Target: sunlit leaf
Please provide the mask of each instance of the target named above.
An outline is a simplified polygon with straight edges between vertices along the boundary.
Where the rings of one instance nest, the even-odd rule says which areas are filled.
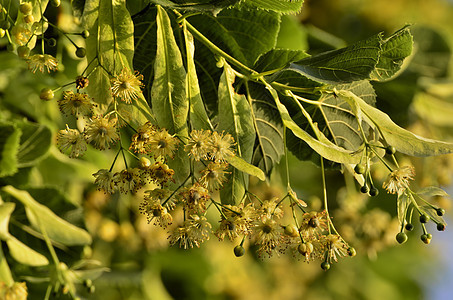
[[[279,28],[280,17],[276,13],[257,10],[249,10],[225,9],[215,17],[207,15],[199,15],[189,18],[188,21],[209,40],[226,52],[245,64],[251,66],[260,55],[270,50],[274,47]]]
[[[265,175],[263,171],[259,168],[253,165],[248,163],[241,158],[237,156],[231,156],[226,159],[228,163],[229,163],[235,168],[243,172],[256,177],[263,181],[265,180]]]
[[[286,107],[281,103],[275,90],[269,88],[269,90],[273,97],[278,109],[284,125],[291,130],[294,135],[308,144],[308,146],[324,158],[338,163],[353,164],[358,163],[360,159],[360,155],[358,152],[348,151],[334,144],[326,138],[324,134],[315,126],[311,129],[314,130],[315,138],[297,125],[291,117]]]
[[[442,197],[447,197],[449,196],[447,192],[444,190],[438,187],[434,186],[427,186],[429,187],[425,187],[417,191],[417,195],[424,199],[433,197],[437,196]]]
[[[371,80],[376,80],[383,81],[388,80],[395,76],[402,66],[403,62],[405,58],[411,55],[412,51],[412,46],[413,42],[411,33],[406,26],[383,41],[381,46],[382,48],[379,58],[379,61],[376,66],[371,76]]]
[[[10,255],[18,262],[22,264],[33,266],[41,266],[46,265],[49,263],[46,257],[32,249],[18,240],[13,236],[9,232],[8,228],[10,217],[15,207],[15,203],[8,202],[0,205],[0,239],[6,241],[8,246]]]
[[[291,15],[281,15],[280,29],[278,35],[276,44],[276,48],[284,49],[299,50],[303,51],[309,49],[308,40],[308,34],[305,26],[301,26],[300,21],[297,16]]]
[[[223,9],[227,7],[231,6],[240,1],[241,0],[182,0],[178,1],[162,0],[151,0],[153,3],[161,5],[165,7],[185,10],[196,11],[206,11],[210,12],[214,15],[216,15]]]
[[[0,239],[5,240],[9,238],[9,229],[8,229],[10,217],[15,208],[15,203],[8,202],[0,204]]]
[[[27,216],[30,222],[35,229],[40,232],[48,235],[50,239],[68,246],[75,245],[83,245],[90,244],[92,240],[90,235],[84,230],[62,219],[53,212],[47,207],[39,203],[34,199],[30,195],[28,192],[19,190],[11,186],[7,186],[3,188],[3,190],[17,199],[25,206]]]
[[[87,58],[88,62],[95,60],[88,69],[89,74],[94,69],[89,78],[90,82],[88,90],[96,103],[103,104],[110,104],[112,100],[110,88],[110,77],[118,73],[124,68],[132,69],[132,60],[134,52],[133,24],[124,0],[115,1],[103,0],[86,0],[81,20],[84,29],[89,31],[90,34],[86,41]],[[102,67],[98,66],[97,61]]]
[[[411,203],[410,199],[407,197],[406,193],[402,193],[398,195],[397,202],[397,214],[400,227],[401,225],[402,227],[404,223],[405,225],[405,217],[408,209]]]
[[[188,137],[187,118],[189,107],[186,95],[186,72],[184,68],[181,53],[175,40],[169,17],[163,8],[158,7],[157,18],[157,47],[156,58],[154,66],[154,79],[151,94],[152,108],[158,123],[161,128],[166,128],[171,134],[175,134],[183,139]],[[176,155],[175,159],[170,162],[171,167],[175,169],[175,174],[177,178],[182,179],[186,177],[188,173],[188,157],[181,146]]]
[[[349,91],[340,91],[345,97],[349,97],[358,103],[363,113],[371,120],[374,125],[378,126],[383,135],[383,137],[389,145],[395,146],[396,150],[402,153],[413,156],[428,156],[452,153],[453,151],[453,144],[426,138],[416,135],[407,130],[402,128],[393,122],[388,115],[376,108],[369,105],[366,102]]]
[[[44,266],[50,264],[46,257],[29,247],[12,236],[6,240],[11,256],[18,262],[21,264],[32,266]]]
[[[243,1],[239,7],[251,9],[255,8],[274,11],[284,13],[296,13],[300,11],[302,7],[304,0],[291,0],[293,1],[287,0],[246,0],[248,1]]]
[[[9,267],[3,252],[2,247],[1,247],[0,248],[0,282],[3,282],[10,286],[14,283],[14,280],[12,276],[11,271]],[[0,247],[1,245],[1,243],[0,242]]]
[[[290,69],[298,72],[314,80],[330,84],[341,83],[345,83],[369,78],[371,73],[374,69],[379,60],[381,41],[381,35],[376,35],[373,37],[356,43],[341,49],[326,52],[306,58],[291,64]]]
[[[323,105],[316,106],[311,115],[314,121],[318,123],[320,130],[330,137],[335,144],[345,149],[353,151],[357,150],[363,143],[363,138],[359,126],[360,121],[367,137],[371,140],[368,134],[368,130],[369,126],[365,123],[361,122],[361,111],[353,101],[346,101],[348,99],[336,97],[333,93],[323,94],[319,101]],[[342,89],[346,89],[359,95],[371,105],[375,102],[375,96],[374,91],[370,83],[365,81],[357,81],[350,84],[337,85],[335,88]]]
[[[225,63],[224,68],[224,72],[221,77],[219,87],[219,102],[218,131],[224,131],[230,133],[236,141],[236,154],[246,162],[250,162],[252,156],[255,139],[255,132],[252,120],[250,105],[244,95],[237,94],[233,87],[235,76],[233,70],[229,65]],[[229,176],[229,180],[221,191],[221,195],[222,203],[227,204],[238,204],[245,192],[245,189],[248,183],[247,178],[244,173],[234,168]]]
[[[254,150],[252,158],[252,164],[257,166],[268,175],[269,175],[275,165],[279,163],[282,155],[284,154],[283,129],[283,125],[277,108],[272,98],[266,89],[262,86],[257,84],[249,83],[249,87],[248,92],[252,102],[253,120],[256,133],[256,138]]]
[[[213,128],[211,123],[209,119],[201,96],[199,84],[195,66],[194,58],[194,54],[195,50],[193,37],[191,33],[184,26],[184,34],[186,49],[187,68],[186,89],[187,96],[189,103],[189,119],[193,129],[197,129],[212,130]]]

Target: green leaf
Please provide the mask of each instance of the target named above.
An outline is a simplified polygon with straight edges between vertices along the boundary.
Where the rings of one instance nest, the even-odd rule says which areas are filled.
[[[326,138],[324,134],[315,126],[312,129],[317,138],[313,137],[297,125],[291,117],[286,107],[279,100],[277,92],[273,89],[269,88],[269,91],[274,99],[278,109],[284,125],[291,130],[294,135],[308,144],[308,146],[324,158],[334,162],[346,164],[357,164],[360,160],[360,152],[355,152],[346,150],[334,144]]]
[[[357,102],[364,114],[370,119],[374,126],[377,126],[388,144],[395,147],[397,151],[412,156],[429,156],[452,153],[453,151],[453,144],[426,138],[416,135],[407,130],[400,127],[391,120],[387,114],[371,106],[360,98],[348,91],[339,91],[339,95],[350,98]]]
[[[332,84],[339,83],[346,83],[370,78],[370,75],[378,62],[381,48],[381,35],[376,35],[366,40],[360,41],[347,47],[340,49],[326,52],[306,58],[291,64],[290,69],[300,73],[305,76],[316,81]]]
[[[35,22],[40,22],[44,11],[45,11],[49,1],[47,0],[40,1],[38,0],[31,0],[29,1],[32,6],[32,11],[30,15],[32,15]],[[26,23],[23,17],[20,17],[22,13],[18,12],[19,15],[14,25],[24,27],[31,30],[31,23]],[[36,36],[41,34],[39,28],[32,37],[27,43],[27,46],[31,49],[35,48],[36,42]],[[11,35],[13,42],[22,45],[22,43],[18,43],[15,34]],[[3,7],[6,8],[6,2],[2,1]],[[9,5],[8,10],[14,8]]]
[[[15,208],[15,203],[9,202],[5,202],[7,203],[0,204],[0,238],[1,240],[5,240],[9,238],[10,236],[8,228],[9,224],[10,217]]]
[[[203,102],[200,91],[195,65],[194,58],[194,54],[195,50],[193,36],[187,29],[184,25],[184,34],[186,49],[187,68],[186,89],[187,96],[189,103],[189,119],[193,129],[213,130],[213,127],[210,121],[205,108]]]
[[[18,165],[17,156],[19,148],[22,131],[16,127],[12,125],[0,124],[0,177],[8,176],[12,175],[18,171]]]
[[[134,51],[133,28],[133,23],[126,7],[125,0],[112,1],[108,0],[86,0],[81,20],[83,28],[89,31],[90,35],[86,40],[87,58],[89,62],[94,60],[103,66],[101,68],[96,62],[91,64],[86,72],[90,73],[93,69],[95,71],[89,76],[90,84],[88,87],[88,91],[96,103],[109,105],[112,101],[112,97],[110,87],[110,78],[109,74],[117,74],[124,68],[132,69],[132,62]]]
[[[411,203],[410,199],[407,196],[406,191],[405,193],[399,194],[397,200],[397,213],[399,224],[399,226],[402,226],[405,222],[405,217],[408,209]]]
[[[435,186],[428,186],[417,191],[417,195],[422,198],[429,198],[437,196],[442,197],[447,197],[449,196],[447,192],[440,188]]]
[[[2,188],[3,190],[21,202],[25,207],[27,216],[30,222],[35,229],[43,234],[47,234],[50,239],[68,246],[77,245],[86,245],[92,242],[91,236],[84,230],[75,226],[59,217],[48,208],[41,204],[31,197],[29,193],[25,191],[18,190],[11,186],[7,186]]]
[[[274,166],[280,162],[281,157],[284,153],[283,130],[283,125],[277,108],[273,100],[265,88],[261,85],[249,83],[248,95],[251,99],[252,103],[252,112],[254,125],[256,133],[256,140],[251,163],[256,166],[257,166],[269,176]]]
[[[255,8],[261,9],[270,10],[282,13],[296,13],[300,11],[302,7],[304,0],[248,0],[242,2],[238,7],[249,8]]]
[[[177,1],[177,0],[172,1],[168,0],[150,0],[154,3],[165,7],[185,10],[196,11],[210,11],[213,15],[217,15],[221,10],[225,8],[233,5],[239,2],[241,0],[181,0]]]
[[[0,186],[11,185],[13,185],[17,187],[25,186],[29,185],[30,181],[30,177],[33,169],[35,168],[33,167],[29,167],[25,168],[21,168],[15,173],[12,176],[0,177]]]
[[[135,51],[133,61],[134,68],[140,71],[144,78],[143,82],[145,85],[143,92],[146,99],[151,100],[151,93],[152,81],[154,77],[154,64],[157,47],[157,22],[156,24],[157,11],[157,7],[150,7],[145,13],[139,15],[133,19],[134,23],[134,31]]]
[[[72,0],[71,3],[72,9],[75,17],[80,18],[83,14],[85,4],[86,0]]]
[[[21,264],[37,267],[38,266],[44,266],[50,264],[46,257],[32,249],[18,240],[14,237],[10,235],[10,238],[6,240],[11,256],[18,262]]]
[[[9,232],[8,228],[10,217],[15,207],[15,203],[8,202],[0,205],[0,239],[6,241],[11,255],[15,260],[22,264],[33,266],[41,266],[46,265],[49,263],[46,257],[32,249],[18,240],[13,236]]]
[[[225,9],[215,17],[206,15],[198,15],[189,18],[189,22],[208,39],[224,51],[248,66],[252,66],[258,57],[262,54],[270,50],[275,46],[277,34],[279,30],[280,16],[276,13],[259,10],[249,10]]]
[[[230,133],[236,141],[236,152],[238,156],[248,163],[250,162],[252,156],[255,139],[255,131],[253,126],[250,105],[244,95],[240,95],[236,93],[233,87],[235,76],[233,69],[225,62],[224,65],[224,71],[221,77],[218,91],[219,103],[218,127],[216,131],[224,131]],[[237,204],[241,201],[248,183],[247,179],[244,173],[239,170],[234,168],[227,183],[221,191],[221,200],[223,204]]]
[[[187,121],[188,109],[188,100],[186,96],[186,72],[183,65],[182,57],[174,37],[169,17],[163,8],[158,7],[157,16],[157,49],[154,70],[154,79],[151,94],[153,111],[158,123],[161,128],[166,128],[171,134],[175,134],[184,140],[188,135]],[[189,163],[187,155],[184,151],[183,147],[180,147],[171,165],[175,170],[178,179],[182,179],[187,176],[189,169]]]
[[[286,86],[290,89],[296,94],[300,96],[305,98],[314,100],[318,99],[321,95],[317,88],[323,86],[323,84],[319,82],[313,80],[293,70],[285,69],[272,75],[268,76],[268,82],[277,82],[282,84]]]
[[[279,49],[272,49],[259,57],[254,66],[253,69],[260,73],[270,71],[282,69],[288,66],[291,62],[298,61],[304,58],[310,56],[304,51],[297,50]]]
[[[317,101],[315,105],[308,104],[301,102],[319,129],[331,142],[340,147],[350,151],[361,151],[363,142],[362,135],[359,128],[359,124],[356,115],[360,116],[360,111],[357,112],[357,105],[350,107],[354,102],[337,97],[332,93],[324,93]],[[299,139],[290,132],[287,135],[287,142],[288,148],[299,160],[311,160],[315,163],[319,163],[319,158],[304,141]],[[369,103],[374,104],[375,100],[374,90],[369,82],[365,80],[351,83],[332,86],[330,88],[338,88],[347,89],[363,96]],[[286,106],[297,125],[313,136],[316,136],[310,124],[305,117],[295,101],[286,100],[284,97]],[[369,142],[375,138],[369,135],[369,127],[367,123],[361,122]],[[340,166],[330,163],[324,164],[332,168],[337,168]]]
[[[12,277],[12,275],[9,267],[5,257],[3,253],[2,246],[0,242],[0,282],[4,282],[5,283],[9,286],[11,286],[14,284],[14,280]]]
[[[89,79],[90,83],[87,89],[91,97],[93,97],[93,101],[99,104],[108,105],[113,102],[113,97],[110,88],[111,88],[110,81],[110,77],[106,70],[100,67],[98,67],[90,74]],[[89,43],[87,41],[87,50],[88,48]],[[88,52],[87,53],[88,58]]]
[[[260,168],[256,167],[253,165],[248,163],[241,158],[237,156],[232,156],[227,158],[227,162],[229,163],[235,168],[243,172],[256,177],[263,181],[267,178],[266,177],[264,173]]]
[[[46,155],[51,145],[52,137],[52,133],[50,129],[46,126],[29,122],[24,121],[16,123],[17,127],[21,130],[22,134],[20,137],[20,144],[17,155],[18,164],[17,167],[20,168],[32,166],[35,164]]]
[[[405,27],[395,33],[385,40],[383,42],[381,46],[382,48],[379,59],[379,61],[371,75],[371,80],[385,81],[390,79],[394,77],[401,68],[405,58],[411,55],[413,42],[412,37],[408,28]]]
[[[357,150],[363,143],[362,133],[360,133],[359,122],[361,123],[365,132],[368,133],[369,126],[365,123],[361,121],[361,112],[354,101],[348,101],[348,99],[337,97],[331,93],[323,95],[318,101],[323,104],[318,107],[321,120],[318,123],[318,116],[312,115],[313,120],[317,122],[320,128],[323,132],[322,121],[323,121],[334,143],[342,148],[353,151]],[[376,96],[372,87],[368,81],[357,81],[350,84],[337,85],[335,88],[348,90],[356,94],[365,99],[368,104],[374,105]],[[369,140],[374,139],[366,134]]]

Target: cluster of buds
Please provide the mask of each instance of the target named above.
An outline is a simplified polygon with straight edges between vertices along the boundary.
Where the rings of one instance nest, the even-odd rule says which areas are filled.
[[[441,217],[445,214],[445,210],[430,203],[427,199],[435,197],[445,197],[449,195],[443,190],[434,186],[426,187],[416,192],[411,189],[410,182],[415,179],[415,168],[412,166],[404,166],[400,167],[395,156],[396,148],[390,145],[385,148],[385,155],[390,157],[397,168],[392,168],[388,162],[382,157],[378,156],[376,150],[372,151],[383,163],[390,171],[382,186],[388,193],[397,195],[397,208],[400,230],[396,237],[397,242],[401,244],[405,243],[408,237],[405,231],[411,231],[415,228],[412,223],[412,218],[414,213],[418,214],[422,232],[421,239],[426,245],[431,242],[432,236],[427,230],[425,224],[432,220],[436,224],[437,231],[444,231],[446,227],[446,221]],[[356,174],[365,176],[365,183],[360,189],[362,193],[369,193],[370,196],[378,196],[378,191],[373,184],[369,169],[371,157],[368,157],[366,164],[357,164],[354,169]],[[372,189],[367,188],[369,183]]]

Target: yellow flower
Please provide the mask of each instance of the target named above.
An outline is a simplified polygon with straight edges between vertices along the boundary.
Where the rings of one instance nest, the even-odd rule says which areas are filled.
[[[167,129],[161,129],[152,135],[149,140],[148,146],[151,152],[154,153],[154,157],[156,158],[160,156],[164,157],[167,156],[173,157],[175,151],[176,151],[179,140],[168,133]]]
[[[250,234],[253,226],[253,220],[255,220],[257,216],[256,213],[255,208],[250,204],[245,207],[241,204],[238,206],[225,205],[222,210],[223,214],[222,219],[220,223],[219,229],[215,233],[219,240],[224,240],[226,235],[232,242],[236,237],[242,236],[240,235],[246,236]]]
[[[113,173],[106,169],[102,169],[92,175],[96,178],[94,183],[98,186],[98,190],[103,190],[105,193],[112,194],[115,192],[116,188],[115,181],[114,183],[113,177]]]
[[[311,212],[303,214],[299,230],[303,237],[308,240],[317,240],[323,232],[327,230],[328,228],[326,213],[326,211],[318,212],[313,211]]]
[[[87,149],[86,141],[81,133],[76,129],[70,129],[66,124],[66,130],[60,130],[57,136],[57,146],[59,150],[63,153],[70,148],[71,148],[69,155],[70,158],[76,158],[84,154]]]
[[[87,142],[89,143],[93,142],[95,148],[100,150],[104,150],[112,143],[119,139],[119,136],[116,129],[117,119],[113,118],[109,120],[108,116],[104,117],[100,116],[95,116],[90,119],[86,128],[84,132]]]
[[[234,156],[234,152],[233,147],[235,145],[234,138],[229,134],[224,134],[223,132],[219,134],[218,132],[213,132],[210,140],[209,144],[212,149],[211,158],[217,162],[221,162],[230,156]]]
[[[141,179],[142,175],[141,170],[137,168],[130,168],[123,170],[120,172],[114,174],[113,179],[113,180],[115,184],[118,188],[120,192],[125,193],[132,192],[132,191],[136,192],[139,188],[141,188],[143,184]]]
[[[143,79],[143,75],[141,75],[136,71],[133,75],[130,70],[124,67],[121,72],[115,78],[111,79],[111,85],[112,85],[111,89],[114,96],[119,98],[124,101],[128,104],[132,102],[132,100],[136,100],[141,92],[141,89],[143,85],[142,81]]]
[[[156,130],[155,126],[150,122],[149,121],[137,128],[137,133],[135,133],[132,137],[132,142],[129,148],[129,150],[134,150],[135,152],[142,153],[146,153],[147,151],[147,147],[150,141],[150,138],[155,134]]]
[[[415,171],[414,167],[410,166],[404,166],[392,172],[388,175],[387,180],[383,184],[383,188],[387,190],[390,194],[396,194],[400,195],[405,191],[409,184],[409,180],[414,180],[415,175]]]
[[[259,219],[254,222],[252,237],[258,247],[257,253],[261,257],[265,252],[270,258],[274,251],[278,250],[277,247],[282,245],[283,239],[282,233],[283,233],[282,228],[274,219]]]
[[[57,69],[58,62],[57,61],[53,56],[46,54],[34,54],[36,55],[29,56],[27,60],[28,64],[30,70],[34,73],[38,70],[43,73],[45,68],[47,69],[47,72],[54,71]]]
[[[198,182],[193,185],[185,188],[179,195],[182,197],[182,201],[184,202],[186,210],[190,213],[204,213],[206,210],[206,203],[210,196],[208,190],[200,185]]]
[[[25,282],[15,282],[11,287],[7,286],[5,282],[0,282],[0,297],[1,299],[10,300],[26,300],[28,295],[27,287]]]
[[[263,201],[259,210],[259,214],[264,218],[279,218],[283,217],[283,210],[280,208],[281,202],[277,197],[271,198],[273,199]]]
[[[161,162],[156,162],[155,164],[151,166],[149,170],[151,179],[162,186],[164,186],[167,182],[171,180],[173,181],[174,170],[169,168],[168,165],[165,164]]]
[[[172,216],[168,212],[167,208],[162,206],[160,200],[157,198],[149,198],[149,197],[141,203],[139,209],[142,213],[146,215],[148,223],[154,221],[154,225],[158,225],[165,228],[172,224]]]
[[[92,112],[93,104],[90,98],[87,94],[83,93],[75,93],[71,91],[64,91],[63,94],[63,99],[59,100],[58,103],[61,111],[67,115],[72,114],[76,116],[81,115],[90,115]]]
[[[321,244],[324,249],[326,249],[329,258],[335,260],[333,261],[338,261],[338,257],[340,257],[348,255],[347,248],[348,250],[348,246],[342,239],[339,235],[330,234],[322,237]]]
[[[225,174],[229,173],[225,171],[228,165],[220,163],[215,163],[211,162],[202,172],[202,176],[199,181],[201,185],[205,187],[211,191],[215,190],[220,189],[225,181],[227,181]]]
[[[202,131],[204,130],[193,130],[190,134],[189,138],[190,138],[188,143],[185,147],[185,152],[189,152],[189,156],[192,156],[195,161],[198,161],[202,159],[208,159],[209,152],[212,152],[212,148],[210,144],[210,140],[211,132],[210,130]]]

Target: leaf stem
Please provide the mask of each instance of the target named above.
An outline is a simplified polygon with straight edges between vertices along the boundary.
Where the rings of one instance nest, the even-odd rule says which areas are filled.
[[[228,54],[213,43],[188,22],[187,20],[183,19],[182,22],[185,23],[188,29],[192,34],[195,37],[202,43],[206,46],[213,52],[221,56],[225,59],[230,63],[243,70],[250,74],[256,74],[258,73],[254,70],[245,65],[233,57]],[[174,11],[177,16],[179,17],[183,16],[179,13],[180,12]]]
[[[331,234],[331,227],[333,227],[332,221],[331,221],[328,209],[327,191],[326,182],[325,172],[324,163],[324,159],[325,158],[321,157],[321,172],[322,178],[323,194],[324,208],[326,212],[326,216],[328,223],[328,233]]]

